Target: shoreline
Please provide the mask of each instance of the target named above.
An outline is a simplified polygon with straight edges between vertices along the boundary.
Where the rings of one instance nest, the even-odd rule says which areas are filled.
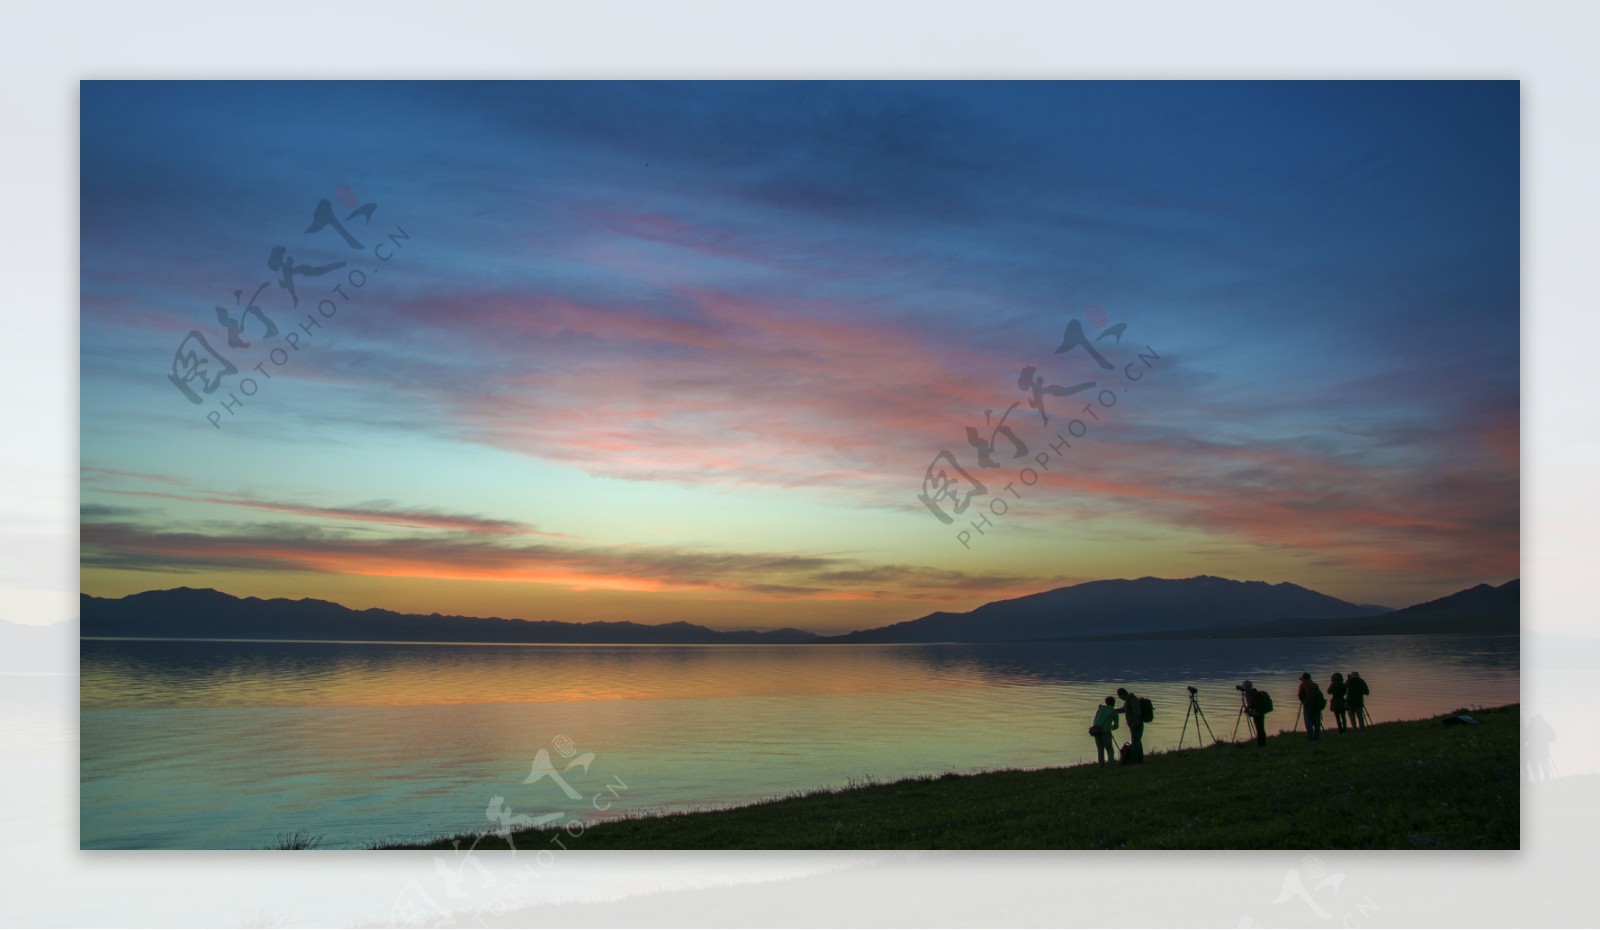
[[[513,830],[508,837],[494,831],[449,835],[418,843],[372,844],[375,849],[658,849],[862,849],[1014,848],[1333,849],[1519,849],[1520,703],[1468,711],[1480,725],[1445,725],[1453,715],[1382,723],[1340,734],[1326,713],[1323,738],[1312,742],[1303,731],[1279,730],[1264,747],[1223,741],[1201,748],[1147,752],[1144,765],[1101,767],[1092,762],[1067,766],[918,776],[887,782],[816,788],[709,810],[671,812],[643,811],[566,828]]]

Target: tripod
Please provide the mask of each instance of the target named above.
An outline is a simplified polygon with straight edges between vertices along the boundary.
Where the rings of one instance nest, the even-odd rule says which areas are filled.
[[[1242,696],[1238,713],[1236,716],[1236,726],[1230,741],[1237,744],[1237,732],[1242,721],[1245,715],[1248,704],[1247,698]],[[1256,725],[1255,718],[1252,717],[1252,726]]]
[[[1197,745],[1200,741],[1200,728],[1202,723],[1210,735],[1213,743],[1218,742],[1197,700],[1196,694],[1191,688],[1189,702],[1178,748],[1182,749],[1185,735],[1191,718],[1195,721]]]

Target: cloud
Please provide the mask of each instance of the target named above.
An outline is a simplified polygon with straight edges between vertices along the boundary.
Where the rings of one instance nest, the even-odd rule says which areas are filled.
[[[1085,512],[1139,521],[1139,539],[1207,537],[1196,545],[1295,551],[1363,578],[1374,573],[1497,574],[1517,561],[1518,443],[1517,99],[1514,84],[990,83],[570,83],[545,84],[87,85],[83,104],[84,444],[106,462],[140,442],[181,443],[200,422],[164,378],[178,336],[212,324],[211,308],[262,279],[266,248],[299,239],[330,166],[357,165],[383,219],[415,230],[416,241],[314,336],[281,376],[310,384],[294,403],[270,395],[285,451],[366,431],[409,443],[472,442],[607,477],[688,487],[756,486],[929,522],[914,494],[929,459],[946,447],[970,464],[964,431],[1018,398],[1017,371],[1033,364],[1053,383],[1075,383],[1052,349],[1064,320],[1099,302],[1164,354],[1163,368],[1034,491],[1041,505],[1013,509],[1019,531]],[[238,540],[223,556],[256,564],[358,557],[435,573],[456,556],[466,572],[568,571],[573,577],[697,579],[687,566],[616,564],[563,546],[515,551],[532,525],[387,501],[316,503],[221,494],[177,480],[84,468],[85,487],[129,490],[138,481],[166,481],[172,500],[485,540],[488,550],[402,539],[387,549],[292,552],[220,524],[197,537]],[[828,565],[757,570],[725,565],[733,583],[773,597],[940,587],[937,575],[896,577],[893,566]],[[201,146],[189,144],[229,106],[263,116]],[[205,557],[203,540],[172,539],[174,565]],[[281,149],[289,136],[322,140],[304,159]],[[90,524],[136,515],[87,509]],[[299,312],[266,307],[286,330]]]
[[[1519,572],[1519,476],[1515,467],[1504,467],[1497,430],[1476,454],[1462,436],[1447,444],[1429,440],[1389,447],[1394,461],[1386,465],[1324,448],[1322,444],[1281,440],[1241,446],[1171,432],[1145,431],[1141,436],[1113,438],[1091,448],[1080,442],[1080,466],[1043,473],[1028,508],[1015,508],[1021,520],[1053,518],[1062,512],[1117,516],[1153,525],[1191,529],[1219,539],[1235,539],[1266,549],[1287,549],[1317,556],[1326,564],[1354,571],[1458,579],[1509,577]]]
[[[463,534],[372,539],[308,524],[233,525],[214,532],[150,528],[132,522],[86,521],[81,529],[82,565],[108,569],[170,573],[217,571],[299,572],[537,583],[584,589],[722,592],[771,598],[891,598],[903,600],[961,601],[978,591],[1027,590],[1039,580],[1008,574],[981,574],[898,565],[880,566],[841,556],[770,552],[725,552],[666,547],[603,547],[540,543],[516,543]]]
[[[525,535],[562,536],[566,535],[545,532],[530,524],[466,514],[454,514],[437,510],[402,508],[389,501],[376,501],[358,505],[332,507],[263,500],[250,496],[213,493],[204,495],[108,489],[107,493],[262,510],[321,518],[351,520],[403,527],[432,529],[493,535]]]
[[[85,503],[80,506],[80,520],[87,521],[101,521],[116,518],[136,516],[150,512],[147,508],[135,508]]]

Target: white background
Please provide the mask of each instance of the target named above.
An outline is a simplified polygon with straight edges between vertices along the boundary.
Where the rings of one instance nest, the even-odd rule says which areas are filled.
[[[1597,4],[1502,2],[1190,3],[621,3],[274,3],[0,4],[0,175],[5,205],[0,235],[5,338],[0,339],[0,619],[54,626],[37,676],[0,676],[0,924],[10,925],[344,926],[438,917],[429,900],[461,925],[964,925],[1437,926],[1594,925],[1600,921],[1593,838],[1600,823],[1600,759],[1593,669],[1561,669],[1573,638],[1599,635],[1588,593],[1596,589],[1596,339],[1600,332],[1592,285],[1597,247]],[[80,853],[77,848],[77,121],[80,78],[397,77],[1495,78],[1523,81],[1523,388],[1524,704],[1554,724],[1561,779],[1523,788],[1523,851],[1502,853],[1282,853],[602,854],[573,849],[547,865],[492,856],[436,862],[429,853]]]

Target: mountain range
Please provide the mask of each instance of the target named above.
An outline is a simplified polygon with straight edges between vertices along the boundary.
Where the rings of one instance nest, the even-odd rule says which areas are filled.
[[[81,595],[81,636],[158,638],[500,643],[770,644],[815,642],[822,637],[802,630],[748,631],[719,631],[683,622],[650,625],[623,621],[582,623],[399,613],[382,609],[356,610],[323,600],[239,598],[215,590],[184,588],[144,592],[113,600]]]
[[[1211,629],[1229,625],[1254,624],[1285,617],[1318,620],[1386,613],[1391,609],[1374,605],[1357,605],[1290,583],[1241,582],[1209,575],[1186,579],[1143,578],[1094,581],[987,604],[965,613],[936,612],[926,617],[837,637],[841,642],[868,643],[941,642],[979,642],[1108,637]]]
[[[1378,616],[1350,616],[1330,620],[1280,619],[1268,623],[1232,626],[1210,631],[1192,631],[1173,638],[1191,638],[1202,635],[1212,638],[1257,638],[1320,635],[1453,634],[1486,635],[1520,633],[1520,580],[1512,580],[1497,587],[1483,584],[1434,600]]]
[[[837,636],[824,636],[799,629],[720,631],[689,623],[571,622],[406,614],[380,609],[356,610],[323,600],[239,598],[211,589],[180,588],[145,592],[115,599],[82,595],[80,635],[87,637],[507,643],[768,644],[986,642],[1147,637],[1174,638],[1244,636],[1369,635],[1392,633],[1517,633],[1520,627],[1518,582],[1478,586],[1441,599],[1396,611],[1381,606],[1354,604],[1299,586],[1201,576],[1187,579],[1144,578],[1095,581],[986,604],[965,613],[936,612],[917,619]]]

